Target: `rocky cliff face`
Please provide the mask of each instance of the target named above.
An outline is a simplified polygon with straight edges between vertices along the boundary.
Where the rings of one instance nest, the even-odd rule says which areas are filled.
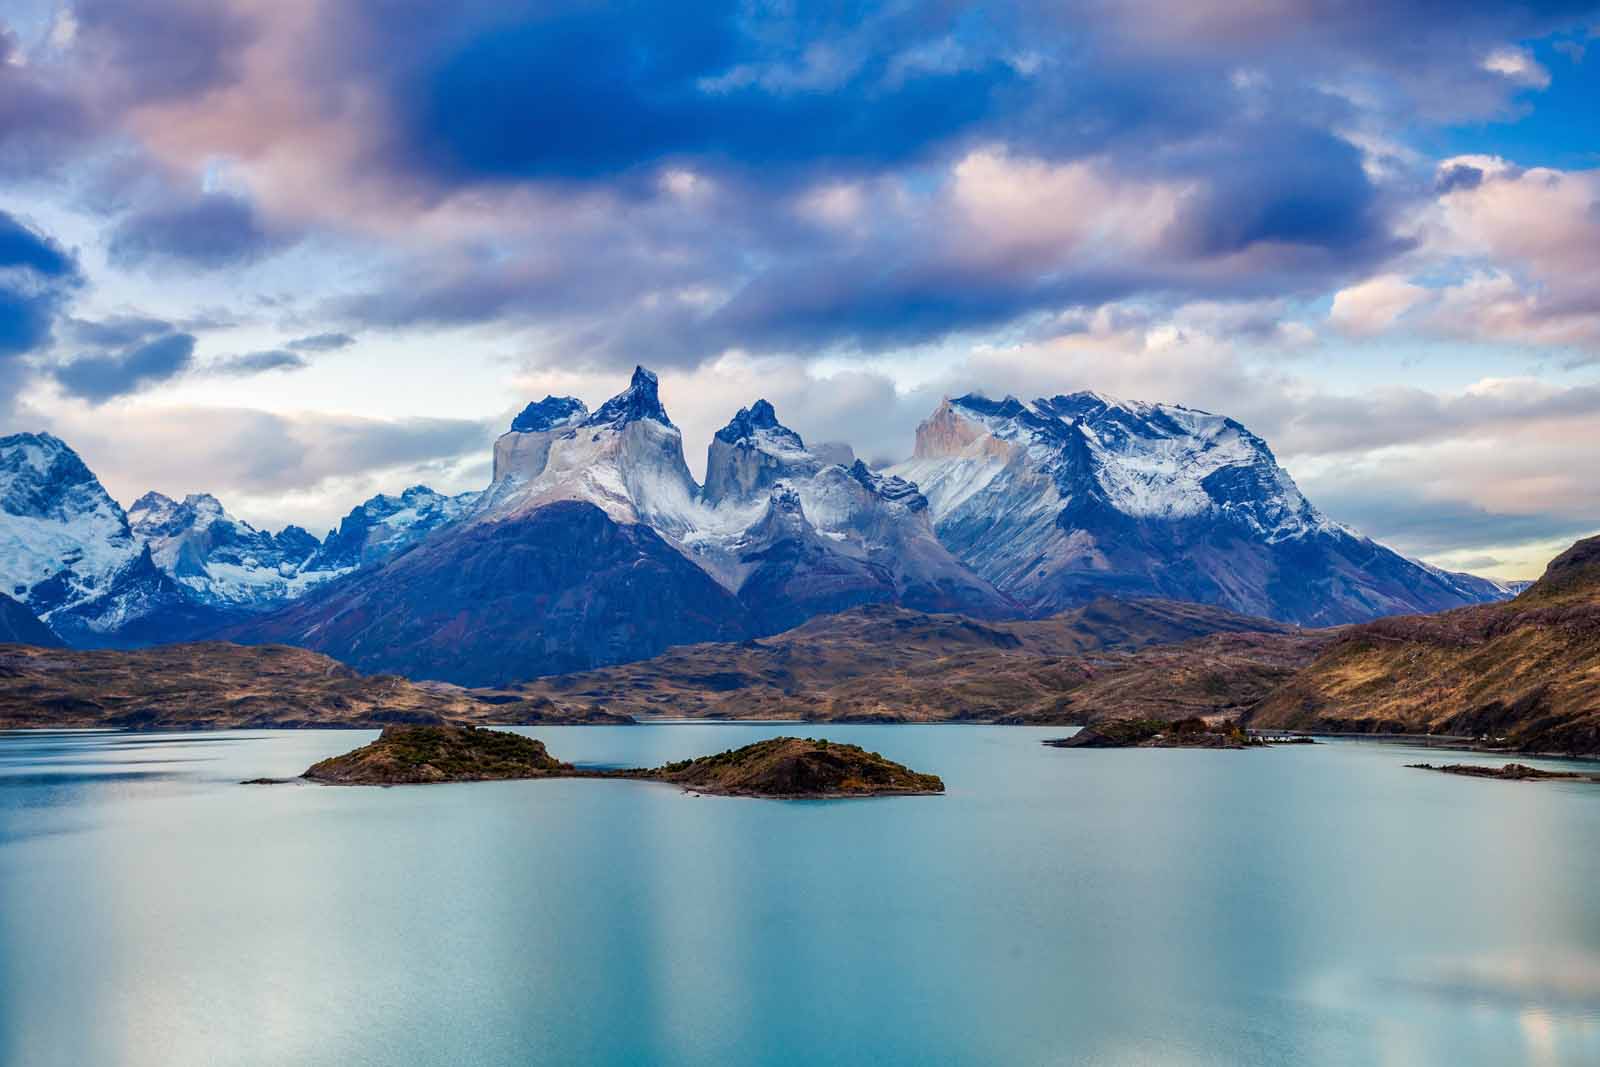
[[[1035,613],[1053,612],[1104,594],[1185,599],[1309,625],[1345,623],[1403,611],[1436,610],[1502,597],[1494,583],[1417,564],[1327,519],[1304,497],[1261,439],[1229,418],[1175,406],[1122,402],[1088,392],[1023,402],[967,396],[945,401],[919,429],[915,455],[891,471],[916,483],[927,499],[938,536],[959,559]]]
[[[588,415],[574,398],[546,398],[535,415],[526,410],[517,420],[529,429],[514,429],[496,442],[494,481],[473,510],[472,521],[497,521],[527,515],[551,503],[573,500],[591,503],[621,524],[645,523],[671,537],[686,532],[686,518],[698,491],[683,459],[681,434],[669,419],[659,399],[656,375],[636,367],[628,388]]]
[[[581,500],[594,504],[620,523],[645,522],[739,598],[757,632],[773,632],[820,612],[888,600],[931,610],[959,610],[987,616],[1014,614],[1017,608],[951,556],[934,535],[914,485],[872,473],[836,445],[817,453],[780,421],[773,406],[763,399],[739,411],[709,445],[705,487],[695,485],[683,460],[681,438],[661,404],[654,375],[639,368],[626,390],[589,415],[576,399],[550,397],[525,411],[496,445],[495,482],[474,512],[473,522],[530,514],[556,500]],[[850,467],[831,461],[851,457]]]

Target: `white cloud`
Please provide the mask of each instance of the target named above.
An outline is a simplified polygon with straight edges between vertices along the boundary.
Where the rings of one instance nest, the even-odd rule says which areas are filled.
[[[1491,51],[1484,59],[1482,65],[1485,70],[1498,74],[1516,83],[1543,90],[1549,86],[1551,79],[1549,72],[1527,49],[1513,46],[1504,46]]]
[[[1462,157],[1441,163],[1441,174],[1467,175],[1470,180],[1448,182],[1431,215],[1424,254],[1431,259],[1465,261],[1476,265],[1461,281],[1444,289],[1433,324],[1442,332],[1479,339],[1577,347],[1580,361],[1600,358],[1600,170],[1567,171],[1549,168],[1517,169],[1496,158]]]
[[[1400,317],[1427,297],[1428,290],[1394,274],[1385,274],[1344,289],[1335,294],[1329,314],[1329,322],[1342,332],[1354,336],[1370,336],[1389,330]]]

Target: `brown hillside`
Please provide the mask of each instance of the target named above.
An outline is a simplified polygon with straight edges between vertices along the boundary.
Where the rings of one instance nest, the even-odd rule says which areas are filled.
[[[123,651],[87,651],[0,644],[0,728],[99,727],[182,729],[293,727],[377,727],[396,722],[464,722],[539,723],[573,721],[550,703],[435,685],[418,685],[392,675],[363,675],[320,654],[286,646],[239,646],[218,641]]]
[[[1460,609],[1436,615],[1388,618],[1348,629],[1316,660],[1248,714],[1251,726],[1365,732],[1429,733],[1480,738],[1513,750],[1600,755],[1600,536],[1580,541],[1552,562],[1541,579],[1511,602]]]
[[[1152,600],[1104,601],[1047,620],[988,623],[879,605],[819,618],[773,638],[740,643],[684,646],[647,661],[538,680],[518,690],[574,712],[597,707],[638,717],[753,718],[872,721],[979,721],[1077,723],[1113,714],[1180,719],[1195,714],[1235,713],[1257,701],[1310,661],[1327,636],[1206,606]]]

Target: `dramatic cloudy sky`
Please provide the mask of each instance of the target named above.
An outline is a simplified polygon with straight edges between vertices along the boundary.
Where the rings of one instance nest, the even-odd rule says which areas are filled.
[[[764,394],[808,438],[850,440],[867,458],[898,459],[942,394],[1038,395],[1083,388],[1231,413],[1266,437],[1311,497],[1333,516],[1432,562],[1510,577],[1535,575],[1556,548],[1600,528],[1600,17],[1592,3],[1475,4],[1461,0],[1060,0],[1032,5],[552,0],[8,0],[0,9],[0,431],[49,430],[71,442],[125,504],[145,489],[213,492],[251,522],[325,527],[362,496],[420,481],[456,491],[486,482],[488,444],[522,402],[554,391],[602,401],[639,361],[655,369],[697,469],[710,435],[738,407]]]

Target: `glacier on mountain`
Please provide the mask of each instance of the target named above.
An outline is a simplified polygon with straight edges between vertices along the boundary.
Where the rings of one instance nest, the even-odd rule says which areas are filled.
[[[705,486],[695,483],[684,459],[681,435],[660,403],[656,376],[639,366],[626,389],[590,415],[576,399],[546,397],[537,419],[521,416],[496,443],[494,480],[467,521],[504,521],[565,499],[592,503],[617,522],[647,524],[764,617],[791,619],[794,611],[771,611],[745,588],[752,575],[763,568],[763,588],[777,581],[773,569],[782,558],[785,578],[771,594],[803,599],[818,595],[839,607],[888,599],[931,610],[961,610],[983,615],[1014,614],[1015,606],[964,567],[939,543],[925,514],[927,505],[912,484],[872,472],[838,445],[813,453],[764,398],[741,410],[709,442]],[[780,530],[796,543],[792,552],[774,547]],[[774,507],[788,520],[774,521]]]
[[[927,497],[939,537],[959,558],[1036,614],[1062,610],[1098,595],[1158,596],[1219,604],[1233,610],[1311,625],[1327,625],[1405,611],[1431,611],[1498,597],[1492,582],[1421,566],[1329,519],[1309,503],[1262,439],[1231,418],[1179,406],[1122,401],[1091,391],[1023,402],[1012,396],[998,402],[975,394],[945,400],[918,428],[914,455],[890,471],[916,483]]]

